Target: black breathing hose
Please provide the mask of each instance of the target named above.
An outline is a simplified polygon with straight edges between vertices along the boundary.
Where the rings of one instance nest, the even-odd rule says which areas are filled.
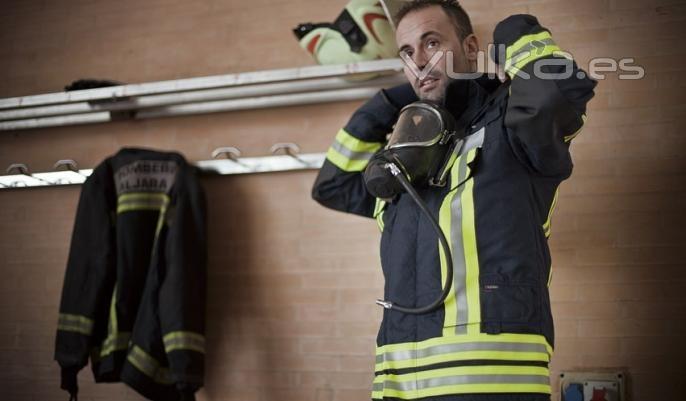
[[[446,283],[439,298],[430,304],[419,308],[411,308],[402,306],[386,300],[377,300],[376,303],[387,309],[394,310],[405,313],[417,315],[429,313],[437,309],[443,304],[449,293],[452,285],[453,277],[453,268],[452,257],[447,240],[436,219],[428,209],[425,203],[416,191],[397,165],[393,163],[387,163],[384,167],[388,169],[391,173],[401,184],[429,220],[433,228],[437,234],[445,255],[447,272],[446,277]]]

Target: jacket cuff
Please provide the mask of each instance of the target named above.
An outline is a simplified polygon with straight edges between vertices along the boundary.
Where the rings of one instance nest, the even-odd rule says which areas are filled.
[[[408,83],[388,89],[381,90],[357,110],[355,112],[346,125],[345,130],[357,139],[367,142],[385,142],[387,134],[391,132],[392,128],[396,121],[400,110],[406,105],[416,100],[416,96],[410,84]]]
[[[327,159],[338,168],[346,172],[360,172],[364,170],[375,153],[383,147],[386,141],[386,135],[392,131],[393,126],[396,122],[400,111],[403,107],[417,100],[416,94],[409,83],[386,89],[382,89],[356,111],[344,128],[340,129],[333,143],[327,152]]]
[[[509,17],[499,23],[494,30],[493,39],[494,46],[491,56],[495,63],[503,66],[507,74],[512,78],[530,62],[562,52],[552,38],[550,31],[540,25],[536,17],[525,14],[517,14]]]
[[[199,387],[188,383],[177,383],[176,386],[179,393],[180,401],[195,401],[195,393]]]

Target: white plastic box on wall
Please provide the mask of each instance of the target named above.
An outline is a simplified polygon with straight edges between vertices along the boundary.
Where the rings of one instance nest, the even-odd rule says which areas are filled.
[[[560,374],[560,387],[561,401],[626,401],[625,373],[621,372],[564,372]]]

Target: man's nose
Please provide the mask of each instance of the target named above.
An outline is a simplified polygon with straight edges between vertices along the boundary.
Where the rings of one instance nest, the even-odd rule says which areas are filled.
[[[425,51],[421,50],[420,50],[416,52],[415,51],[415,56],[414,61],[420,71],[424,69],[428,63],[429,59],[428,55]]]

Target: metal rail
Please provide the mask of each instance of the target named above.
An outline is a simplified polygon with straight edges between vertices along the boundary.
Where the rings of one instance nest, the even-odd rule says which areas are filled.
[[[218,158],[225,155],[226,159],[218,159],[198,161],[194,164],[203,172],[213,175],[231,175],[318,169],[322,166],[326,155],[322,153],[299,154],[299,148],[294,143],[280,143],[271,147],[272,155],[261,157],[240,157],[240,151],[234,147],[217,148],[213,153],[213,157]],[[12,164],[7,170],[10,175],[0,175],[0,190],[71,185],[83,184],[92,173],[92,169],[78,169],[76,163],[72,160],[60,160],[55,165],[55,171],[35,173],[31,173],[25,164]],[[281,152],[286,154],[276,155]]]
[[[13,130],[105,122],[123,119],[142,119],[249,109],[365,99],[372,96],[378,89],[406,82],[400,72],[403,67],[401,59],[386,59],[342,65],[305,67],[262,71],[117,86],[93,89],[0,99],[0,130]],[[378,77],[372,79],[362,79],[371,75]]]

